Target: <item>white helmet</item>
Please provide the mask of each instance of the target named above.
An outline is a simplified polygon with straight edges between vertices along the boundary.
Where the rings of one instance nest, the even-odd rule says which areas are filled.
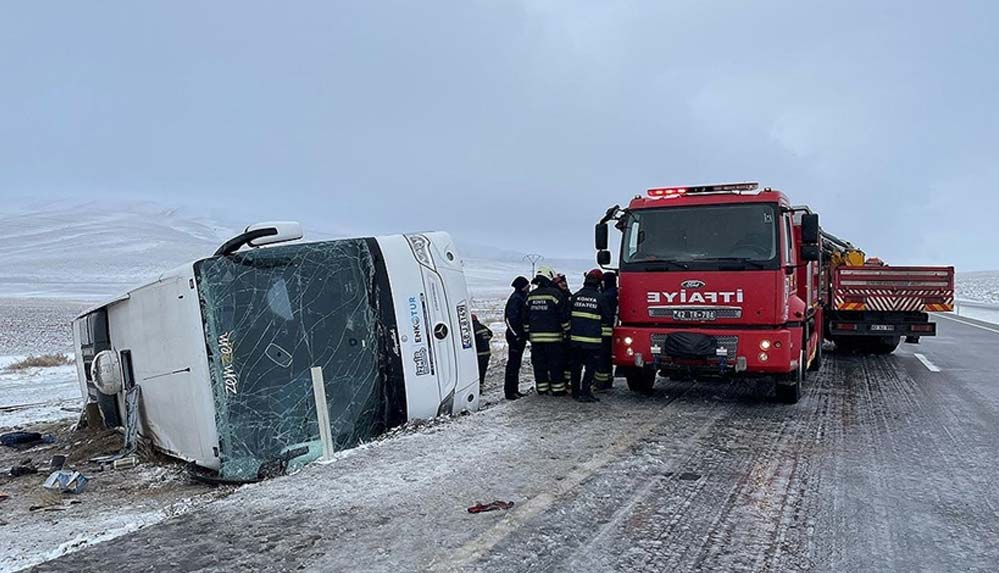
[[[537,276],[545,277],[549,280],[554,280],[556,275],[554,269],[548,266],[543,266],[537,269]]]

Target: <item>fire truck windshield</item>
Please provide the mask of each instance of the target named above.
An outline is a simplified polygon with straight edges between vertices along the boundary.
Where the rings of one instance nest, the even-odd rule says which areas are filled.
[[[622,270],[729,269],[757,268],[776,269],[779,265],[777,245],[777,212],[775,204],[765,203],[671,207],[631,211],[625,220],[622,248]]]

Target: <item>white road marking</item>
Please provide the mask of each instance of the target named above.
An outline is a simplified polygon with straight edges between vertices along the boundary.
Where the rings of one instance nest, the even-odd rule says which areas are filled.
[[[977,328],[988,331],[994,333],[999,334],[999,329],[990,328],[978,324],[965,321],[946,314],[934,314],[935,317],[943,318],[969,326]]]
[[[942,370],[935,365],[928,359],[922,354],[918,353],[914,353],[914,355],[929,371],[934,372],[939,372]]]

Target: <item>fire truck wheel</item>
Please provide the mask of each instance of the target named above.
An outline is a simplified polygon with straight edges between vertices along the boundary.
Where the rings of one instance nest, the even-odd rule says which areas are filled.
[[[656,376],[656,370],[645,368],[629,368],[625,373],[628,386],[631,391],[648,395],[652,394]]]
[[[806,368],[805,364],[806,356],[804,350],[799,352],[798,366],[795,371],[778,378],[776,382],[775,392],[778,400],[783,403],[790,404],[794,404],[799,401],[801,394],[801,389],[805,379]]]
[[[811,363],[807,369],[811,371],[816,371],[820,370],[823,358],[822,340],[820,338],[816,351],[816,353]]]

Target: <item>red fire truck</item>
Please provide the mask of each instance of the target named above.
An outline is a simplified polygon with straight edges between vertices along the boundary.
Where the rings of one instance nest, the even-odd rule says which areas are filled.
[[[613,334],[613,360],[633,391],[650,393],[657,376],[762,376],[774,378],[778,400],[797,403],[808,371],[818,369],[821,363],[823,338],[856,352],[892,352],[903,336],[910,342],[936,334],[927,312],[950,310],[953,304],[953,267],[888,267],[875,260],[865,260],[862,252],[851,244],[819,229],[818,216],[804,206],[793,206],[782,192],[750,183],[650,188],[645,196],[636,196],[626,208],[612,206],[596,226],[597,262],[606,268],[612,260],[608,247],[608,223],[613,222],[622,233],[619,259],[620,298],[618,323]]]

